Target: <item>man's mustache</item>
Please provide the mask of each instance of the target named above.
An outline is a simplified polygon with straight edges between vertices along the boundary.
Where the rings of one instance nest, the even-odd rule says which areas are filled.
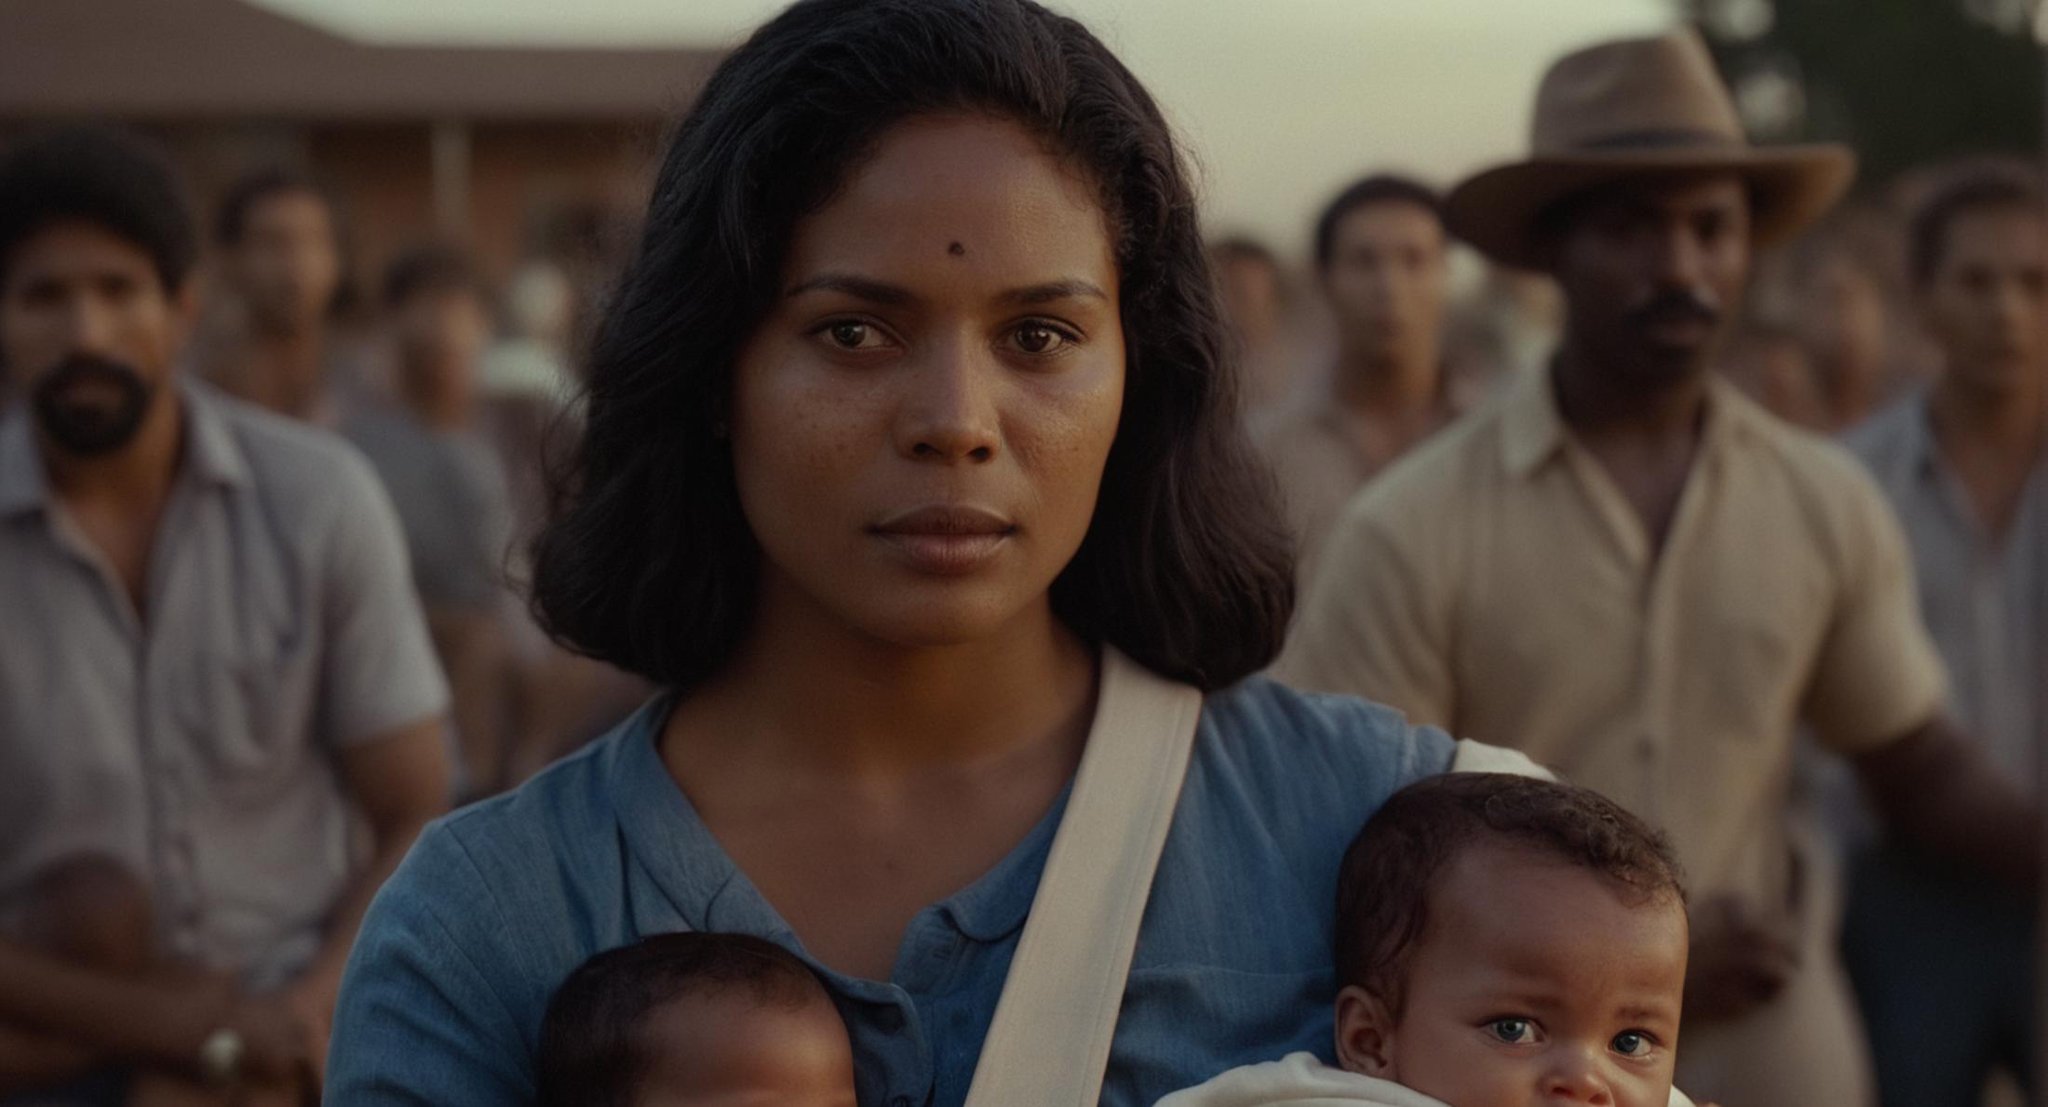
[[[1676,319],[1692,319],[1708,324],[1717,324],[1722,316],[1722,309],[1717,298],[1703,291],[1690,289],[1672,289],[1655,294],[1629,309],[1626,314],[1628,322],[1637,326]]]
[[[142,374],[128,363],[99,355],[83,353],[74,353],[52,368],[39,383],[39,389],[53,393],[60,392],[75,383],[90,380],[113,382],[127,390],[143,384]]]

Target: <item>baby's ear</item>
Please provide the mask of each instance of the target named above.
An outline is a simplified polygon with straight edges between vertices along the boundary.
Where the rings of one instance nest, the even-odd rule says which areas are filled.
[[[1350,985],[1341,990],[1336,1002],[1335,1043],[1338,1065],[1346,1071],[1384,1079],[1397,1079],[1393,1062],[1393,1041],[1395,1021],[1387,1004],[1378,996],[1357,985]]]

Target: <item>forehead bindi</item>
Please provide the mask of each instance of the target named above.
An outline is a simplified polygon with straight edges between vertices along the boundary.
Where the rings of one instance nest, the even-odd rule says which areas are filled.
[[[1106,219],[1091,184],[1019,125],[986,116],[949,116],[915,118],[890,130],[829,203],[799,222],[791,242],[789,275],[794,286],[821,272],[848,272],[910,287],[960,281],[999,282],[1010,287],[1062,280],[1085,280],[1107,289],[1114,287],[1114,261]]]

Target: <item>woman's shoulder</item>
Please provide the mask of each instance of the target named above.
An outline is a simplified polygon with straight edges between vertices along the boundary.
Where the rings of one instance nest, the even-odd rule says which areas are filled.
[[[1191,817],[1222,838],[1241,840],[1249,834],[1285,855],[1256,862],[1330,866],[1364,820],[1394,793],[1417,780],[1448,770],[1456,744],[1439,729],[1411,725],[1397,710],[1352,697],[1302,692],[1260,675],[1208,698],[1183,800]]]
[[[631,727],[621,727],[579,752],[553,764],[516,789],[465,807],[428,826],[415,850],[423,871],[418,875],[445,898],[445,882],[475,881],[498,896],[532,894],[547,887],[549,874],[588,880],[606,871],[600,863],[608,853],[616,860],[616,815],[609,782],[621,746],[634,737]]]
[[[532,1074],[528,1059],[548,997],[558,980],[590,953],[617,943],[624,926],[625,874],[609,786],[619,750],[637,732],[626,726],[511,792],[467,807],[429,825],[375,899],[357,940],[336,1012],[328,1099],[352,1101],[394,1081],[430,1092],[425,1101],[453,1105],[516,1102],[530,1098]]]
[[[1391,791],[1410,781],[1447,770],[1456,743],[1438,728],[1412,725],[1394,708],[1350,696],[1303,692],[1264,675],[1258,675],[1209,696],[1205,704],[1201,754],[1227,759],[1247,769],[1303,781],[1332,777],[1353,783],[1367,778],[1394,782]]]
[[[459,809],[429,825],[383,888],[365,926],[365,942],[388,937],[406,940],[423,932],[444,936],[502,965],[535,962],[542,950],[578,950],[604,940],[608,917],[618,914],[625,899],[625,873],[611,782],[624,744],[634,740],[638,730],[628,724],[540,773],[515,790]]]

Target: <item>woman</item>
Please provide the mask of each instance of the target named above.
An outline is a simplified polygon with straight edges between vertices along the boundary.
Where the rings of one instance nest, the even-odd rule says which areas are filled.
[[[559,639],[656,681],[667,690],[606,739],[509,796],[466,810],[427,833],[366,921],[336,1020],[331,1103],[500,1104],[531,1101],[531,1052],[548,993],[585,957],[651,933],[688,929],[752,933],[791,947],[824,975],[853,1031],[863,1104],[961,1104],[1090,724],[1103,646],[1210,694],[1130,975],[1102,1102],[1139,1105],[1238,1063],[1329,1047],[1333,878],[1345,843],[1391,791],[1449,765],[1452,742],[1359,702],[1302,696],[1251,676],[1278,650],[1291,603],[1289,557],[1265,484],[1238,436],[1219,323],[1186,176],[1160,112],[1137,82],[1082,26],[1023,0],[806,0],[768,24],[721,66],[669,146],[644,236],[594,351],[586,433],[567,503],[537,546],[535,605]]]

